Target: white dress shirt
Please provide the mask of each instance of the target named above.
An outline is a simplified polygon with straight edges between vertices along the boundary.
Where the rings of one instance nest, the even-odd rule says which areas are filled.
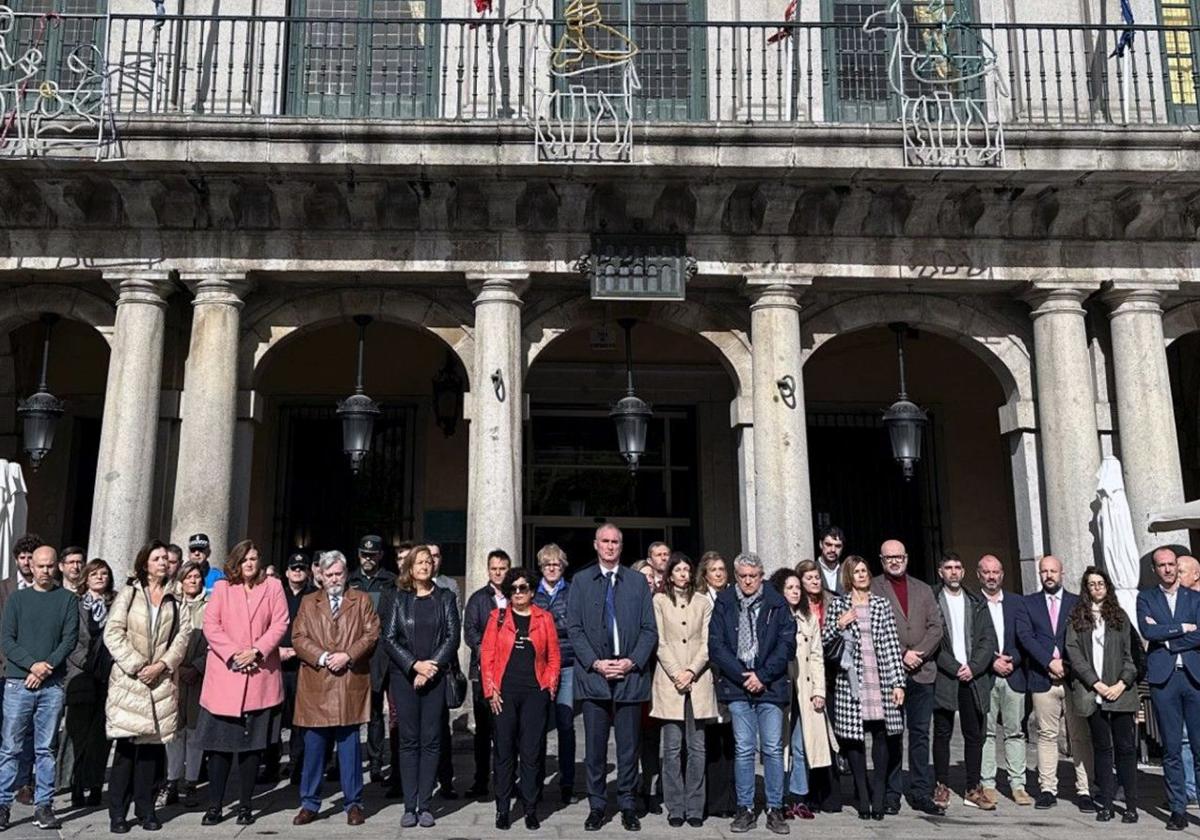
[[[947,619],[951,636],[952,649],[956,660],[961,664],[967,663],[968,657],[965,633],[965,597],[961,591],[956,595],[947,590],[942,590],[948,606]]]
[[[994,599],[985,593],[985,598],[990,618],[996,634],[997,642],[997,654],[1003,651],[1005,638],[1004,627],[1003,602],[1004,594],[1001,590]]]

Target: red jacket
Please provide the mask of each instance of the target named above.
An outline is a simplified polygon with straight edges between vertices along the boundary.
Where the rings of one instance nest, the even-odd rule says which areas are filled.
[[[498,628],[499,609],[493,609],[489,617],[481,644],[480,659],[482,690],[485,698],[490,698],[501,684],[515,642],[516,632],[511,609],[506,609],[504,625]],[[556,627],[551,613],[531,604],[530,611],[530,637],[535,653],[535,674],[539,686],[553,695],[557,689],[560,671],[560,652]]]

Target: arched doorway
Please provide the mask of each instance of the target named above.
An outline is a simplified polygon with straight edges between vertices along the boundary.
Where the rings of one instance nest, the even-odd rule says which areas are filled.
[[[1200,331],[1187,331],[1175,338],[1167,348],[1167,355],[1185,498],[1189,500],[1200,498]],[[1200,538],[1200,531],[1192,531],[1191,540],[1195,546]]]
[[[312,551],[338,548],[352,558],[360,536],[373,532],[392,545],[414,538],[441,544],[445,573],[464,574],[467,483],[467,427],[461,417],[443,416],[441,426],[433,402],[433,381],[444,371],[466,388],[467,374],[451,349],[430,332],[377,319],[368,329],[364,362],[364,389],[383,409],[375,425],[371,451],[357,476],[343,452],[341,424],[336,415],[337,403],[354,390],[358,328],[349,320],[296,330],[271,347],[256,365],[252,384],[265,407],[254,437],[249,533],[266,545],[277,562],[296,546]]]
[[[737,391],[722,354],[706,338],[640,320],[633,330],[635,384],[638,395],[653,404],[654,412],[647,436],[647,452],[637,473],[632,476],[621,461],[609,408],[625,392],[625,360],[622,330],[612,319],[603,319],[564,332],[540,350],[527,374],[526,387],[530,405],[524,450],[524,553],[530,558],[540,545],[555,541],[567,551],[573,569],[587,564],[592,557],[592,536],[597,523],[611,520],[625,532],[625,561],[644,557],[649,543],[660,539],[694,557],[713,548],[731,558],[741,545],[736,432],[731,426],[730,405]]]
[[[847,533],[847,553],[863,554],[876,566],[880,541],[890,537],[901,538],[908,548],[912,573],[932,582],[935,578],[937,560],[943,550],[957,551],[970,569],[982,553],[994,553],[1006,562],[1010,585],[1020,586],[1009,451],[1000,434],[998,409],[1008,401],[1002,385],[987,364],[957,342],[927,330],[910,332],[905,344],[909,395],[931,415],[915,480],[907,483],[892,458],[881,412],[897,397],[896,335],[886,327],[872,327],[836,336],[820,345],[804,367],[811,487],[815,526],[838,525]]]

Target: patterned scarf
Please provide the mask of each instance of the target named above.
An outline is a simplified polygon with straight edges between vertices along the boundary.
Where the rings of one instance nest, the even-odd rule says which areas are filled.
[[[100,628],[104,628],[107,619],[109,608],[109,604],[103,595],[97,596],[90,590],[85,593],[82,599],[83,606],[90,611],[92,618]]]
[[[761,585],[759,589],[754,595],[744,595],[740,587],[735,587],[735,592],[738,600],[739,610],[737,649],[737,655],[740,662],[748,668],[753,668],[757,657],[758,647],[755,625],[761,607],[763,592]]]

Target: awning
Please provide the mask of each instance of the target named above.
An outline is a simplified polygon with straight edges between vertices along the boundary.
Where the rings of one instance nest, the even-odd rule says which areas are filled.
[[[1193,500],[1148,516],[1148,527],[1151,532],[1159,532],[1186,529],[1200,529],[1200,500]]]

